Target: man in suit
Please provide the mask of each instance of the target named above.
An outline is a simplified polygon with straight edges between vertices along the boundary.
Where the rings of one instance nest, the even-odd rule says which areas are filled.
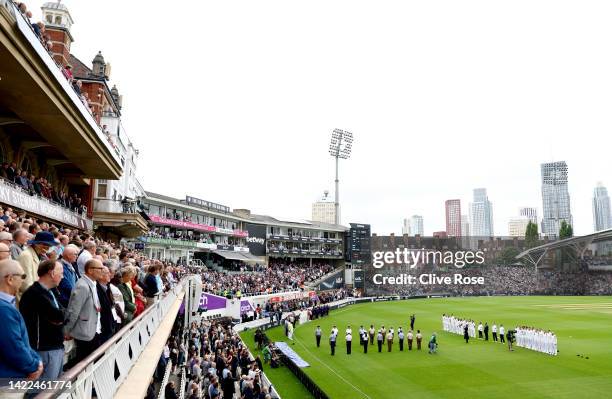
[[[484,331],[485,340],[488,341],[489,339],[489,327],[487,322],[485,322]]]
[[[114,305],[114,301],[112,293],[109,286],[110,280],[110,270],[105,265],[101,271],[101,276],[96,283],[97,294],[100,301],[100,311],[101,333],[97,344],[100,345],[107,341],[115,332],[115,322],[113,313]]]
[[[98,296],[96,283],[102,276],[103,265],[98,259],[90,259],[84,266],[84,274],[82,278],[78,280],[72,293],[67,310],[67,321],[64,330],[67,339],[74,338],[76,345],[76,362],[84,359],[96,349],[98,345],[99,336],[102,332],[100,312],[101,310],[100,300]]]
[[[410,317],[410,330],[414,330],[415,316],[413,313]]]
[[[63,330],[65,309],[59,302],[53,293],[63,277],[63,267],[58,261],[46,260],[39,265],[38,272],[39,279],[23,293],[20,303],[20,310],[27,327],[31,347],[38,352],[43,362],[44,370],[40,378],[54,380],[61,374],[64,360],[64,337]]]

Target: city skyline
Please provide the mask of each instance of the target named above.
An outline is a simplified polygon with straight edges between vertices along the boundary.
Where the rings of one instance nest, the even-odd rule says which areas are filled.
[[[392,8],[375,8],[344,1],[309,8],[303,18],[279,18],[278,4],[191,2],[191,12],[203,17],[201,25],[168,20],[164,8],[110,0],[92,14],[86,2],[63,0],[73,15],[74,54],[88,64],[100,50],[112,67],[112,81],[121,89],[125,111],[123,122],[140,155],[137,173],[145,189],[178,197],[191,195],[236,208],[249,208],[258,213],[309,219],[312,194],[333,185],[334,165],[327,152],[330,132],[336,127],[350,129],[357,137],[351,161],[341,165],[342,222],[370,223],[374,233],[400,232],[402,217],[416,212],[426,219],[426,234],[445,229],[444,200],[455,197],[468,205],[473,187],[485,187],[494,204],[493,223],[496,235],[506,235],[507,222],[521,204],[537,205],[541,216],[540,163],[564,159],[572,170],[569,190],[575,235],[593,232],[592,191],[596,181],[611,182],[612,161],[605,152],[612,121],[608,116],[612,101],[605,93],[612,91],[612,55],[600,51],[612,31],[604,13],[547,1],[511,10],[492,4],[493,11],[504,17],[496,22],[483,17],[482,6],[445,2],[448,13],[440,16],[434,4],[384,3]],[[172,34],[146,41],[134,31],[110,29],[100,36],[100,27],[110,20],[119,27],[132,25],[134,14],[149,21],[161,21]],[[199,69],[198,75],[174,73],[177,58],[185,65]],[[157,58],[155,68],[143,68],[140,61],[158,53],[163,47],[166,56]],[[208,37],[197,52],[180,37]],[[41,1],[33,0],[27,4],[39,21]],[[568,31],[562,21],[566,19],[584,21]],[[535,61],[528,68],[520,61],[528,53]],[[280,185],[262,185],[264,173]],[[163,104],[164,112],[157,112],[160,98],[172,99]],[[419,171],[405,178],[406,165]],[[344,58],[344,63],[327,63],[330,58]],[[588,64],[589,75],[575,74]],[[216,15],[234,15],[230,23]],[[313,21],[323,28],[311,33]],[[552,6],[559,18],[548,18]],[[348,6],[353,18],[343,18]],[[296,5],[283,4],[290,10],[298,10]]]

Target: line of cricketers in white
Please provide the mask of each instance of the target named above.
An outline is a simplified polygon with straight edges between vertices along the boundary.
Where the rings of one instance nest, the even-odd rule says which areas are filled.
[[[525,327],[516,327],[516,346],[553,355],[557,355],[557,336],[551,331],[547,331],[535,328]],[[450,316],[442,315],[443,330],[448,332],[463,335],[466,323],[468,327],[468,335],[472,338],[476,338],[476,323],[472,320],[461,319],[454,316]],[[499,335],[502,343],[505,336],[505,328],[501,324],[499,330]],[[492,330],[494,338],[498,331],[497,325],[493,323]],[[481,322],[478,326],[478,330],[481,334],[484,328]]]

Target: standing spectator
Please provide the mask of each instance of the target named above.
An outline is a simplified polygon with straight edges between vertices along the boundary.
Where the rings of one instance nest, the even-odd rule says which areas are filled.
[[[101,278],[103,267],[100,261],[95,259],[91,259],[85,264],[83,277],[78,280],[71,295],[67,311],[65,333],[67,338],[74,337],[77,349],[76,354],[77,362],[84,359],[97,348],[99,340],[99,334],[102,333],[100,315],[101,307],[97,292],[96,281]]]
[[[43,362],[44,369],[41,378],[55,380],[61,375],[64,358],[64,340],[63,329],[65,308],[61,306],[54,295],[53,291],[59,284],[63,277],[63,267],[59,261],[45,260],[39,265],[38,272],[39,279],[25,291],[20,301],[20,311],[24,319],[29,335],[29,341],[32,348],[37,351]]]
[[[96,287],[100,305],[100,310],[101,332],[100,339],[98,343],[100,345],[107,341],[115,332],[115,321],[113,313],[114,303],[112,293],[109,286],[110,278],[110,272],[107,266],[102,266],[100,278],[97,281]]]
[[[43,364],[39,356],[30,346],[28,334],[23,318],[15,306],[15,296],[18,292],[25,278],[23,269],[18,262],[11,260],[2,260],[0,264],[0,321],[3,325],[2,334],[2,340],[0,340],[0,378],[26,378],[31,381],[39,378],[43,371]]]
[[[136,273],[132,266],[125,266],[119,271],[121,274],[121,283],[118,284],[117,287],[123,296],[124,304],[124,324],[128,323],[133,319],[136,308],[134,293],[132,288],[130,282]]]
[[[60,261],[63,267],[63,278],[58,286],[59,296],[59,300],[63,307],[67,307],[70,299],[71,294],[78,278],[74,266],[77,257],[78,249],[79,248],[71,244],[66,246],[60,259]]]
[[[77,259],[77,268],[79,275],[83,276],[85,274],[84,269],[85,264],[96,254],[96,247],[97,247],[95,242],[91,240],[88,240],[83,243],[83,249],[79,255]]]
[[[159,292],[157,278],[158,273],[159,275],[159,269],[155,264],[149,267],[148,271],[144,280],[144,293],[146,297],[146,306],[148,307],[154,303],[155,299]]]
[[[18,228],[20,229],[15,230],[13,234],[13,242],[10,247],[11,254],[12,260],[17,260],[19,256],[23,251],[25,247],[27,240],[28,235],[27,230],[22,228]]]
[[[33,284],[38,278],[38,266],[41,261],[47,259],[46,253],[53,246],[59,244],[55,240],[52,233],[44,231],[39,231],[36,235],[34,239],[27,242],[28,246],[19,256],[18,260],[24,270],[27,277],[22,288],[23,291]]]
[[[10,259],[10,251],[9,247],[5,244],[4,243],[0,243],[0,261],[3,260]]]

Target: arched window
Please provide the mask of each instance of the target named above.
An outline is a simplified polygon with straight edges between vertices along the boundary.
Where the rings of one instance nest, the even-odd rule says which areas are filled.
[[[60,15],[56,15],[55,18],[55,23],[56,25],[60,25],[62,24],[62,20]]]

